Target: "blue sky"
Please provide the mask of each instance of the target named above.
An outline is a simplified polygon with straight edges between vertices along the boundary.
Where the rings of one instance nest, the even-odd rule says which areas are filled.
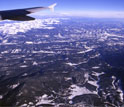
[[[0,0],[0,10],[4,10],[20,8],[34,7],[41,6],[47,6],[51,4],[56,3],[58,4],[55,10],[56,10],[56,13],[64,14],[68,14],[90,16],[90,15],[93,16],[93,15],[98,17],[99,15],[100,17],[102,13],[102,16],[106,16],[110,15],[108,16],[114,15],[115,16],[124,17],[124,0]],[[42,12],[38,13],[41,14],[41,13]],[[44,11],[43,13],[45,13]],[[111,15],[110,14],[111,12]]]

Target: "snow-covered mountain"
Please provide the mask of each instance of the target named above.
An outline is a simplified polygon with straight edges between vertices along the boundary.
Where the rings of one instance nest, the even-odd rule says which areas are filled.
[[[70,19],[56,18],[48,18],[44,19],[39,19],[32,21],[26,22],[6,21],[0,22],[0,106],[10,106],[31,107],[35,106],[44,107],[52,106],[53,107],[119,107],[123,107],[124,101],[124,96],[123,92],[124,88],[124,81],[123,77],[124,73],[124,33],[124,28],[123,30],[124,23],[109,22],[100,21],[99,22],[97,18],[94,22],[85,19],[75,18]]]
[[[24,22],[23,21],[21,22],[8,21],[10,22],[8,23],[1,24],[0,22],[0,33],[5,34],[17,34],[19,32],[23,32],[23,33],[28,31],[32,29],[41,29],[39,28],[46,29],[53,29],[55,28],[49,25],[56,24],[60,23],[59,22],[59,20],[58,19],[54,19],[48,18],[50,19],[39,19],[32,21],[26,22],[28,21]]]

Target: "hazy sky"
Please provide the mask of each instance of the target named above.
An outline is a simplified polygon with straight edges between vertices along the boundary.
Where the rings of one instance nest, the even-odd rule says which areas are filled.
[[[39,6],[47,6],[51,4],[56,3],[58,4],[55,10],[56,10],[56,13],[67,14],[65,15],[69,14],[86,16],[101,17],[103,16],[107,17],[105,16],[111,17],[109,16],[114,17],[124,17],[124,0],[0,0],[0,10],[4,10],[20,8],[36,7]]]

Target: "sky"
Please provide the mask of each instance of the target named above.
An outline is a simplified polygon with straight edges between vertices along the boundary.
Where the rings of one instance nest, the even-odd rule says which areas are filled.
[[[24,8],[42,6],[48,6],[54,3],[57,3],[57,5],[55,9],[55,13],[54,14],[59,14],[64,15],[69,15],[89,17],[111,17],[124,18],[124,0],[0,0],[0,10],[2,10],[17,9]],[[52,14],[53,14],[47,11],[48,12],[45,11],[36,13],[37,15]]]

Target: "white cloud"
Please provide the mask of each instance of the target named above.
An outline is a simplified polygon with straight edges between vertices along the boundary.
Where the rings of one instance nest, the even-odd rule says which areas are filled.
[[[124,18],[124,11],[79,11],[81,12],[78,11],[76,12],[63,12],[59,13],[62,15],[71,16],[77,16],[88,17],[101,18]]]
[[[32,15],[36,16],[34,15],[39,16],[47,16],[45,15],[54,16],[79,16],[86,17],[101,18],[124,18],[124,11],[61,11],[51,12],[45,11],[47,12],[41,12],[43,13],[39,12]]]
[[[38,28],[47,29],[53,29],[55,28],[51,26],[47,26],[53,24],[58,24],[59,22],[59,20],[54,18],[49,18],[47,19],[37,19],[33,21],[18,22],[17,20],[17,22],[9,23],[0,24],[0,33],[5,34],[17,34],[19,32],[26,32],[32,29],[38,29],[36,28],[40,29]]]

